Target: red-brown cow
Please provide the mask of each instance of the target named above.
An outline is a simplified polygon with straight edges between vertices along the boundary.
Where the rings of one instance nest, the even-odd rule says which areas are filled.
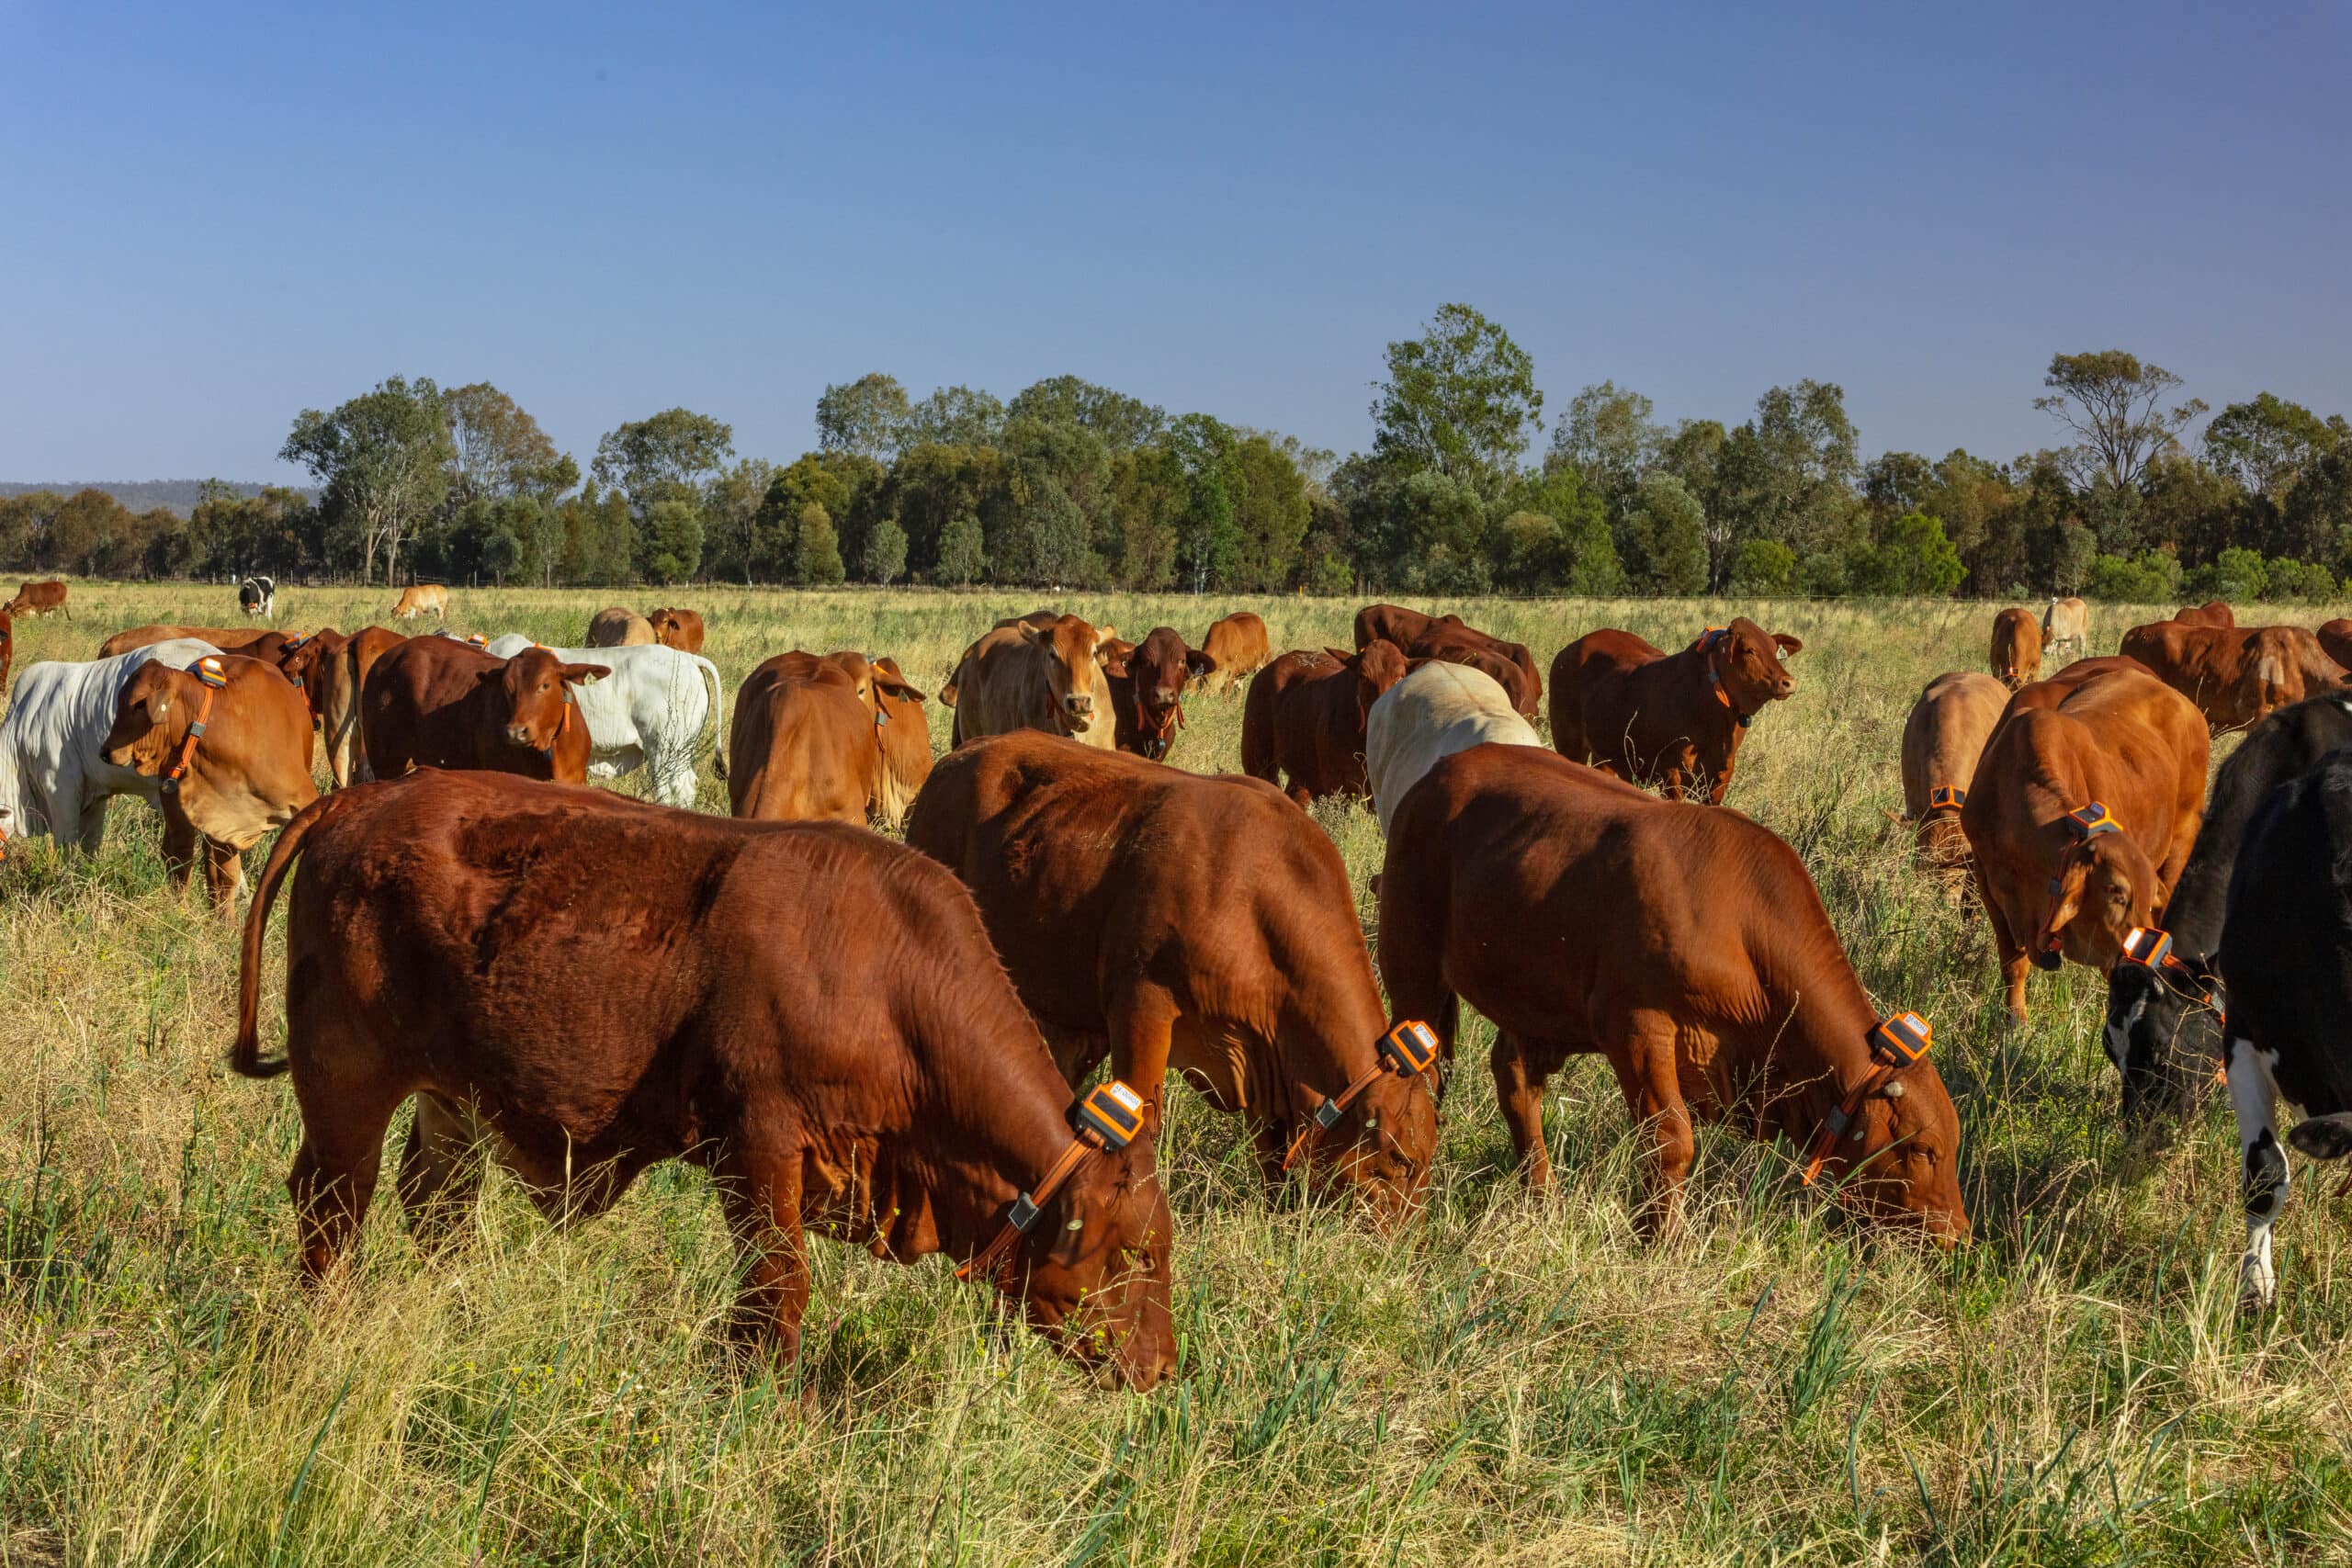
[[[1181,698],[1187,681],[1211,674],[1217,666],[1207,653],[1188,648],[1172,627],[1155,627],[1140,644],[1112,651],[1102,663],[1114,718],[1115,749],[1154,761],[1165,761],[1185,719]]]
[[[2153,925],[2192,848],[2200,817],[2210,750],[2208,728],[2188,700],[2147,673],[2119,668],[2083,680],[2054,706],[2016,706],[2037,688],[2021,693],[1984,749],[1960,818],[1974,861],[1977,889],[1993,924],[2009,1013],[2020,1024],[2028,1020],[2026,980],[2030,966],[2056,969],[2065,958],[2106,972],[2113,967],[2131,927]]]
[[[920,735],[923,773],[928,772],[931,752],[922,711],[923,694],[906,682],[888,660],[870,663],[862,655],[839,653],[820,657],[797,650],[772,658],[754,670],[739,689],[734,709],[729,781],[732,816],[777,821],[830,819],[864,824],[870,815],[896,825],[923,779],[906,780],[889,748],[893,724]]]
[[[300,693],[273,664],[249,657],[227,656],[218,661],[222,683],[215,687],[204,672],[178,670],[158,660],[141,666],[121,692],[103,753],[107,762],[160,780],[164,861],[175,885],[186,886],[201,840],[207,887],[217,908],[231,909],[243,880],[240,855],[318,797],[311,769],[313,741],[310,716]]]
[[[1204,650],[1216,663],[1205,682],[1212,692],[1226,692],[1264,666],[1272,657],[1270,637],[1263,618],[1247,611],[1232,613],[1211,625],[1204,637]]]
[[[1770,634],[1744,616],[1724,628],[1713,628],[1679,654],[1668,655],[1630,632],[1611,628],[1590,633],[1564,648],[1551,667],[1553,746],[1568,760],[1590,763],[1632,782],[1660,781],[1669,795],[1721,803],[1732,777],[1738,750],[1754,717],[1770,703],[1790,697],[1796,683],[1783,662],[1804,645],[1789,634]]]
[[[1992,672],[2012,692],[2039,678],[2042,661],[2041,634],[2037,619],[2027,610],[2011,607],[1997,613],[1993,627],[1989,660]]]
[[[2332,619],[2316,629],[2315,637],[2325,653],[2336,665],[2352,671],[2352,619]]]
[[[277,628],[251,626],[221,627],[151,624],[116,633],[100,643],[96,658],[109,658],[167,640],[192,639],[207,642],[225,653],[251,654],[252,648],[272,638],[282,639],[291,635]]]
[[[1897,1038],[1876,1047],[1879,1015],[1852,970],[1802,862],[1780,839],[1742,816],[1663,801],[1583,765],[1527,747],[1486,745],[1444,758],[1407,795],[1393,821],[1380,887],[1380,964],[1394,1011],[1431,1021],[1450,1052],[1461,998],[1496,1023],[1492,1064],[1499,1101],[1531,1186],[1550,1181],[1540,1101],[1545,1083],[1571,1055],[1604,1054],[1646,1147],[1640,1223],[1654,1236],[1675,1228],[1693,1154],[1692,1114],[1788,1139],[1813,1179],[1826,1169],[1866,1214],[1917,1224],[1948,1246],[1970,1232],[1958,1180],[1959,1120],[1933,1064],[1913,1055],[1925,1042],[1894,1019]]]
[[[650,610],[646,617],[659,644],[686,652],[700,654],[706,639],[707,630],[703,616],[697,612],[686,608],[666,607]]]
[[[1262,1174],[1281,1180],[1287,1149],[1315,1156],[1314,1170],[1362,1192],[1380,1215],[1393,1219],[1418,1201],[1436,1143],[1435,1105],[1423,1074],[1385,1070],[1376,1047],[1387,1026],[1342,860],[1326,835],[1259,781],[1198,775],[1016,733],[965,747],[940,761],[910,816],[907,841],[947,864],[972,888],[993,942],[1071,1083],[1082,1082],[1102,1059],[1158,1111],[1163,1077],[1173,1066],[1220,1111],[1243,1115],[1252,1124]],[[1327,1127],[1317,1113],[1337,1102]]]
[[[2199,606],[2184,607],[2177,610],[2172,619],[2179,624],[2227,628],[2236,625],[2233,607],[2225,602],[2216,599]]]
[[[505,660],[454,638],[425,637],[406,639],[382,653],[366,678],[359,704],[366,767],[371,776],[393,778],[413,766],[491,770],[566,784],[583,784],[591,748],[590,735],[567,685],[608,675],[608,666],[564,663],[547,649],[532,647]]]
[[[405,635],[373,625],[350,635],[299,651],[287,665],[290,678],[300,678],[311,707],[318,720],[329,771],[337,788],[367,775],[364,737],[360,734],[359,696],[370,671],[383,653],[407,640]]]
[[[1365,761],[1365,728],[1372,703],[1408,673],[1407,659],[1393,644],[1376,638],[1367,649],[1349,656],[1329,648],[1320,653],[1295,649],[1277,658],[1253,678],[1246,696],[1240,750],[1244,773],[1283,786],[1302,808],[1325,795],[1369,796],[1370,785]]]
[[[1389,640],[1411,660],[1433,660],[1471,665],[1497,679],[1510,695],[1515,708],[1531,721],[1538,715],[1544,685],[1531,650],[1520,644],[1498,638],[1469,626],[1457,615],[1431,616],[1396,605],[1382,604],[1361,608],[1354,621],[1355,646],[1362,651],[1374,640]]]
[[[2275,709],[2342,684],[2346,671],[2324,653],[2315,635],[2299,626],[2243,627],[2187,625],[2175,620],[2135,626],[2124,634],[2119,652],[2142,662],[2161,680],[2194,703],[2216,731],[2248,726]]]
[[[68,585],[62,581],[28,581],[22,584],[17,595],[0,606],[0,610],[14,615],[43,615],[62,610],[70,621],[73,617],[68,602]]]
[[[545,1213],[565,1219],[602,1213],[648,1165],[674,1157],[710,1168],[746,1265],[733,1327],[794,1357],[810,1285],[804,1231],[814,1229],[901,1261],[944,1251],[996,1280],[1064,1352],[1143,1389],[1173,1371],[1169,1212],[1147,1136],[1104,1153],[1073,1135],[1072,1096],[989,945],[968,895],[938,865],[876,835],[834,824],[742,822],[487,773],[425,773],[332,795],[297,818],[272,851],[244,929],[233,1070],[252,1077],[290,1069],[304,1131],[289,1179],[305,1278],[327,1276],[350,1249],[373,1194],[386,1128],[402,1100],[418,1100],[397,1188],[422,1241],[444,1239],[480,1183],[479,1143],[492,1147]],[[286,1055],[264,1060],[256,1021],[270,904],[299,854],[287,927]],[[1042,1213],[1008,1232],[1017,1200],[1032,1192]],[[1109,1105],[1131,1127],[1140,1106]]]
[[[1971,789],[1976,763],[1984,745],[2004,714],[2011,695],[2001,682],[1986,674],[1955,671],[1939,676],[1926,686],[1907,717],[1901,741],[1902,777],[1905,801],[1905,821],[1912,826],[1920,864],[1949,870],[1967,863],[1967,842],[1957,819]]]

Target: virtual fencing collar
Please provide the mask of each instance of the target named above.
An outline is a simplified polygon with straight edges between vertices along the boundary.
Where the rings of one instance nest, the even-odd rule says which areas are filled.
[[[1859,1080],[1825,1121],[1811,1144],[1802,1177],[1807,1186],[1814,1184],[1839,1139],[1851,1133],[1860,1137],[1857,1119],[1863,1102],[1883,1092],[1891,1098],[1900,1094],[1900,1087],[1892,1081],[1898,1073],[1927,1059],[1932,1045],[1932,1028],[1917,1013],[1905,1010],[1878,1021],[1864,1038],[1874,1062],[1871,1071]]]
[[[1035,1227],[1046,1205],[1078,1168],[1095,1154],[1124,1149],[1141,1133],[1144,1123],[1144,1105],[1139,1096],[1124,1082],[1111,1078],[1086,1093],[1076,1109],[1075,1138],[1033,1189],[1018,1193],[995,1237],[979,1252],[955,1269],[961,1280],[999,1273],[1000,1264],[1010,1266],[1012,1248]],[[1000,1289],[1008,1287],[1008,1280],[999,1276]]]
[[[176,796],[182,780],[192,761],[200,740],[206,732],[216,693],[226,685],[227,676],[220,659],[206,655],[187,671],[197,677],[202,687],[198,707],[175,760],[165,769],[159,784],[161,794]]]
[[[1283,1170],[1290,1170],[1312,1136],[1334,1128],[1349,1108],[1385,1071],[1408,1079],[1435,1071],[1439,1049],[1438,1038],[1427,1024],[1416,1020],[1401,1021],[1375,1043],[1376,1064],[1346,1087],[1339,1095],[1325,1099],[1294,1137],[1283,1163]]]
[[[1931,788],[1928,795],[1928,809],[1931,811],[1943,808],[1957,810],[1963,807],[1968,795],[1967,789],[1948,785],[1938,785]]]
[[[2148,968],[2179,996],[2210,1008],[2220,1021],[2226,1021],[2226,990],[2220,979],[2210,975],[2204,964],[2186,962],[2177,954],[2172,938],[2159,928],[2134,926],[2127,933],[2122,943],[2122,962]]]

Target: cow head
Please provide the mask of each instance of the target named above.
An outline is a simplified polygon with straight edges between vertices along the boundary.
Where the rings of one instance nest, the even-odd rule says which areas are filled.
[[[2148,1151],[2168,1145],[2174,1129],[2194,1107],[2224,1052],[2222,982],[2210,957],[2169,953],[2155,964],[2131,961],[2129,952],[2110,969],[2102,1042],[2120,1077],[2122,1116],[2127,1131]]]
[[[1094,724],[1111,722],[1107,691],[1097,658],[1098,644],[1115,637],[1115,626],[1095,627],[1076,615],[1063,615],[1047,627],[1025,621],[1019,624],[1019,634],[1026,643],[1047,651],[1046,671],[1050,691],[1061,719],[1074,733],[1087,732]]]
[[[1376,1223],[1385,1227],[1404,1220],[1420,1201],[1430,1178],[1438,1137],[1437,1108],[1429,1075],[1383,1072],[1363,1089],[1321,1140],[1309,1172],[1320,1185],[1355,1190],[1368,1203]]]
[[[1367,723],[1370,708],[1379,696],[1404,678],[1409,670],[1404,652],[1386,639],[1374,638],[1360,652],[1350,654],[1327,647],[1325,652],[1353,671],[1356,681],[1356,700],[1359,733]]]
[[[1156,1168],[1152,1138],[1144,1135],[1118,1150],[1086,1159],[1045,1210],[1041,1222],[1013,1258],[1013,1284],[1029,1322],[1066,1354],[1105,1378],[1142,1391],[1155,1387],[1176,1370],[1176,1351],[1170,1298],[1172,1220]]]
[[[1213,672],[1217,663],[1209,654],[1188,648],[1179,633],[1167,626],[1155,627],[1125,659],[1123,670],[1105,665],[1107,672],[1126,675],[1131,682],[1136,722],[1144,756],[1156,760],[1163,759],[1172,746],[1177,729],[1185,723],[1181,696],[1188,681]]]
[[[282,644],[278,651],[278,668],[288,680],[304,693],[306,703],[317,713],[316,681],[323,664],[340,656],[349,641],[330,627]]]
[[[1967,1240],[1972,1233],[1959,1180],[1960,1126],[1955,1107],[1932,1062],[1922,1061],[1903,1069],[1858,1109],[1859,1151],[1849,1140],[1839,1148],[1850,1158],[1838,1190],[1839,1198],[1867,1216],[1882,1222],[1915,1225],[1947,1248]]]
[[[141,665],[120,693],[113,723],[101,749],[107,763],[155,778],[164,771],[171,750],[185,740],[200,691],[195,679],[155,660]]]
[[[1720,692],[1736,715],[1752,716],[1770,702],[1788,698],[1794,692],[1795,681],[1785,666],[1786,658],[1803,650],[1803,641],[1787,634],[1769,634],[1747,617],[1736,617],[1727,627],[1704,638],[1702,655]]]
[[[531,648],[483,671],[479,678],[484,689],[493,694],[491,706],[502,739],[509,744],[548,754],[554,750],[559,737],[571,721],[570,684],[603,678],[611,673],[608,666],[566,663],[545,648]]]
[[[2124,941],[2133,928],[2155,925],[2154,900],[2160,883],[2156,868],[2143,850],[2121,830],[2104,830],[2075,839],[2062,852],[2052,885],[2050,914],[2032,944],[2031,954],[2043,968],[2057,969],[2063,957],[2107,972],[2122,956]]]

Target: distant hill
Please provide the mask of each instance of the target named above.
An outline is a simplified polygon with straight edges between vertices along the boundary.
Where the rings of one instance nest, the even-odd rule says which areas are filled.
[[[199,499],[203,479],[165,479],[139,481],[99,481],[0,482],[0,498],[45,490],[67,496],[85,489],[96,489],[112,495],[119,504],[133,512],[144,512],[161,506],[186,517]],[[257,496],[266,487],[260,483],[232,482],[231,486],[241,497]]]

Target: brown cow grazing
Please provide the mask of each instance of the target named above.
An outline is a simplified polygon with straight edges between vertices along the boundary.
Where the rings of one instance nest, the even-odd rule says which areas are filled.
[[[435,584],[416,584],[404,589],[398,598],[391,613],[395,618],[413,619],[428,613],[446,621],[447,605],[447,592],[445,586]]]
[[[283,638],[290,635],[277,628],[251,626],[220,627],[152,624],[123,630],[101,642],[96,658],[109,658],[164,641],[191,639],[208,642],[222,651],[247,654],[254,646],[274,637]]]
[[[1517,711],[1531,720],[1538,715],[1544,685],[1532,652],[1522,645],[1500,639],[1471,626],[1455,615],[1434,617],[1396,605],[1382,604],[1361,608],[1354,621],[1355,646],[1361,651],[1375,639],[1391,641],[1411,660],[1434,660],[1470,665],[1497,679],[1504,687]]]
[[[1384,639],[1376,639],[1365,649],[1348,656],[1330,649],[1318,652],[1294,649],[1274,660],[1254,676],[1246,695],[1240,749],[1244,773],[1283,786],[1302,808],[1323,795],[1370,796],[1365,733],[1371,705],[1408,673],[1408,661],[1400,650]]]
[[[1406,795],[1392,824],[1380,888],[1380,964],[1394,1011],[1431,1021],[1449,1052],[1464,999],[1497,1025],[1492,1062],[1499,1102],[1531,1187],[1551,1180],[1540,1112],[1544,1085],[1571,1055],[1604,1054],[1647,1148],[1640,1224],[1653,1237],[1674,1230],[1693,1156],[1692,1114],[1788,1139],[1811,1181],[1825,1170],[1866,1214],[1917,1224],[1948,1246],[1970,1234],[1958,1179],[1959,1121],[1923,1038],[1896,1014],[1882,1042],[1880,1015],[1853,972],[1802,862],[1778,837],[1741,815],[1665,802],[1589,768],[1532,748],[1487,744],[1444,758]]]
[[[1975,863],[1975,884],[1993,925],[2010,1015],[2027,1022],[2026,979],[2031,965],[2055,970],[2065,958],[2106,972],[2114,966],[2131,927],[2152,925],[2189,853],[2200,818],[2211,745],[2205,724],[2187,699],[2150,675],[2119,668],[2075,684],[2054,707],[2028,706],[1998,725],[1978,762],[1960,819]]]
[[[567,784],[583,784],[591,748],[590,733],[567,686],[609,674],[607,666],[564,663],[546,649],[533,647],[505,660],[452,637],[411,637],[382,652],[364,680],[359,703],[365,771],[372,777],[393,778],[413,766],[488,770]]]
[[[820,657],[794,650],[768,660],[745,678],[735,701],[729,776],[731,814],[738,818],[779,820],[833,819],[863,825],[871,815],[897,827],[930,769],[931,757],[920,692],[903,680],[892,660],[871,661],[854,652]],[[921,771],[910,780],[906,746],[893,747],[893,726],[921,741]]]
[[[44,615],[62,610],[70,621],[73,617],[67,602],[68,585],[62,581],[30,581],[23,582],[17,593],[4,604],[0,604],[0,611],[14,615]]]
[[[1331,841],[1265,784],[1230,776],[1202,776],[1018,733],[966,747],[940,761],[909,820],[908,842],[945,863],[971,886],[992,940],[1071,1083],[1081,1082],[1103,1059],[1156,1110],[1171,1066],[1220,1110],[1250,1120],[1262,1174],[1279,1181],[1289,1156],[1313,1158],[1316,1173],[1361,1191],[1383,1218],[1396,1218],[1420,1196],[1437,1139],[1433,1096],[1421,1072],[1385,1070],[1377,1046],[1388,1024],[1358,923],[1346,868]]]
[[[1042,626],[1035,615],[1001,624],[969,647],[950,682],[955,693],[954,745],[1021,728],[1069,737],[1106,751],[1115,745],[1114,723],[1097,645],[1115,637],[1115,626],[1095,627],[1079,616],[1065,614]]]
[[[1226,692],[1265,665],[1272,657],[1268,629],[1261,616],[1247,611],[1231,614],[1212,624],[1205,635],[1203,649],[1215,663],[1205,681],[1211,692]]]
[[[614,606],[599,611],[591,618],[582,645],[588,647],[652,646],[657,641],[654,629],[648,619],[625,607]]]
[[[1190,649],[1171,627],[1155,627],[1140,644],[1111,651],[1102,662],[1114,717],[1115,749],[1155,761],[1165,761],[1185,719],[1181,699],[1186,682],[1214,673],[1216,662],[1204,651]]]
[[[2120,656],[2095,657],[2075,660],[2041,680],[2030,683],[2010,696],[2000,716],[2003,720],[2022,711],[2055,708],[2080,685],[2095,678],[2119,671],[2127,671],[2154,679],[2154,672],[2137,660]]]
[[[2184,607],[2177,610],[2172,619],[2179,624],[2227,628],[2236,626],[2233,610],[2226,602],[2216,599],[2200,606]]]
[[[243,878],[239,856],[317,798],[311,768],[313,740],[310,715],[299,693],[274,665],[253,658],[228,656],[185,671],[158,660],[141,666],[123,689],[103,753],[107,762],[160,780],[164,860],[175,886],[186,886],[201,840],[208,889],[217,908],[230,909]]]
[[[1937,677],[1926,685],[1907,717],[1901,740],[1902,778],[1905,802],[1905,821],[1913,825],[1920,864],[1944,870],[1966,865],[1969,849],[1959,821],[1983,748],[2003,716],[2011,694],[1999,680],[1979,672],[1954,671]]]
[[[690,653],[701,653],[706,638],[706,626],[702,615],[694,610],[682,608],[656,608],[648,613],[647,619],[659,644]]]
[[[2342,684],[2345,671],[2327,656],[2314,634],[2299,626],[2231,627],[2189,625],[2175,620],[2133,626],[2122,637],[2120,652],[2141,662],[2198,706],[2216,731],[2249,726],[2275,709]]]
[[[2039,678],[2042,662],[2042,649],[2039,627],[2034,617],[2026,610],[2012,607],[1998,612],[1993,625],[1989,660],[1991,671],[2012,692]]]
[[[1589,762],[1631,782],[1662,781],[1668,795],[1721,804],[1731,779],[1738,750],[1754,717],[1770,703],[1791,696],[1795,684],[1783,661],[1804,646],[1789,634],[1770,634],[1742,616],[1724,628],[1711,628],[1687,649],[1669,656],[1629,632],[1611,628],[1589,634],[1563,649],[1551,666],[1553,747],[1571,761]]]
[[[418,1098],[397,1188],[421,1241],[443,1239],[479,1186],[478,1142],[492,1146],[546,1214],[564,1220],[601,1213],[648,1165],[673,1157],[709,1168],[746,1264],[732,1329],[793,1358],[810,1286],[804,1233],[811,1228],[901,1262],[944,1251],[996,1281],[1064,1353],[1141,1389],[1173,1371],[1169,1212],[1137,1103],[1105,1086],[1078,1106],[994,956],[968,896],[944,869],[879,836],[833,824],[747,823],[485,773],[427,773],[333,795],[299,817],[272,851],[244,929],[233,1070],[254,1077],[290,1069],[304,1131],[289,1179],[304,1277],[326,1277],[349,1251],[372,1197],[386,1129],[402,1100]],[[299,855],[287,922],[287,1051],[263,1059],[256,1021],[269,906]],[[1119,1123],[1114,1136],[1073,1136],[1079,1125]]]

